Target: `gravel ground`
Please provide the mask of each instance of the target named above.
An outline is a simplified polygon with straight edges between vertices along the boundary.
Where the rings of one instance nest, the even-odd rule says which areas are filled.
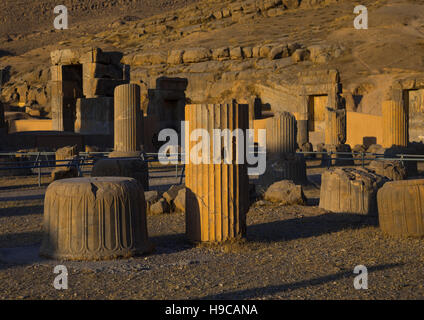
[[[269,205],[253,205],[248,214],[248,236],[246,242],[230,243],[221,246],[193,245],[186,241],[184,234],[184,214],[148,216],[149,235],[157,250],[151,255],[125,260],[101,262],[64,262],[44,260],[38,257],[38,251],[42,236],[41,232],[43,204],[41,199],[36,200],[0,201],[0,299],[420,299],[424,298],[424,276],[422,269],[424,258],[423,240],[390,238],[382,234],[376,218],[353,215],[344,215],[328,213],[315,206],[303,206],[281,207]],[[69,290],[55,290],[52,283],[57,275],[53,273],[54,266],[64,264],[69,271]],[[356,265],[366,265],[369,273],[369,289],[357,291],[353,285],[355,275],[353,271]],[[305,192],[313,205],[320,192],[315,186],[308,186]],[[2,188],[7,181],[0,180]]]

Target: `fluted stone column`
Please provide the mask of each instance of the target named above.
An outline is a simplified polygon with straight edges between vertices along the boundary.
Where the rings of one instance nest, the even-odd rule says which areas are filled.
[[[49,185],[46,193],[44,207],[44,236],[40,255],[50,258],[68,260],[105,260],[130,257],[134,255],[151,251],[152,247],[148,242],[146,218],[146,206],[143,192],[136,180],[130,178],[116,177],[101,177],[97,178],[78,178],[56,181]]]
[[[297,124],[297,142],[299,147],[300,147],[306,143],[309,142],[308,121],[308,114],[306,113],[300,113],[299,115],[298,113]]]
[[[245,137],[248,126],[248,105],[233,104],[209,105],[186,105],[185,116],[189,126],[185,133],[186,163],[186,234],[191,241],[198,242],[220,242],[244,237],[246,232],[246,215],[249,205],[248,189],[249,185],[245,155],[236,152],[238,144],[244,143],[245,139],[235,142],[232,138],[232,147],[234,151],[231,160],[231,164],[225,164],[222,159],[218,165],[213,163],[207,164],[196,164],[191,161],[189,152],[200,142],[190,141],[189,137],[194,130],[204,128],[213,138],[213,129],[228,129],[232,131],[236,129],[241,129]],[[213,151],[213,143],[210,144],[208,149],[212,159]],[[237,164],[237,159],[242,159],[244,164]]]
[[[296,151],[297,129],[296,121],[295,116],[288,112],[280,112],[282,113],[277,113],[269,120],[268,124],[267,133],[268,131],[267,140],[267,153],[270,157],[275,156],[279,156],[283,154],[293,153]]]
[[[344,109],[337,110],[330,108],[326,108],[325,127],[325,145],[335,145],[344,144],[346,141],[346,110]]]
[[[387,148],[391,148],[393,146],[399,146],[406,147],[408,144],[408,119],[404,104],[400,98],[395,100],[390,100],[384,101],[382,105],[383,125],[383,147]]]
[[[141,147],[142,117],[140,106],[140,87],[135,84],[126,84],[115,87],[114,103],[115,107],[114,118],[114,155],[118,154],[121,156],[125,156],[136,155],[140,153]]]

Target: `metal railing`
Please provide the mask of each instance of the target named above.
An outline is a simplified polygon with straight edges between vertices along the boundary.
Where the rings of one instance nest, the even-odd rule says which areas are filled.
[[[79,176],[82,176],[85,167],[94,165],[97,159],[93,158],[93,156],[102,156],[99,158],[106,158],[112,152],[80,152],[74,159],[62,160],[49,159],[48,157],[55,156],[55,152],[28,152],[24,153],[20,152],[7,152],[5,153],[0,153],[0,157],[19,157],[26,158],[35,157],[35,160],[24,160],[4,162],[0,162],[0,170],[36,170],[38,177],[38,185],[41,186],[42,169],[47,169],[65,167],[75,167],[78,171]],[[140,157],[143,160],[148,163],[159,162],[159,153],[142,153]],[[185,166],[177,162],[175,165],[175,177],[179,178],[179,167],[184,166],[180,177],[180,185],[184,176]],[[170,158],[170,160],[180,160],[181,154],[170,154],[169,157],[176,156],[175,158]],[[139,159],[139,157],[122,157],[117,159]]]
[[[424,161],[424,155],[410,154],[394,154],[389,156],[384,154],[361,152],[342,152],[324,151],[320,152],[316,151],[310,152],[297,152],[298,154],[309,155],[322,155],[323,158],[317,160],[327,161],[327,166],[330,167],[334,161],[361,161],[362,167],[365,167],[365,161],[399,161],[403,163],[409,161],[413,161],[417,162]],[[316,157],[304,157],[309,160],[317,159]],[[333,156],[339,156],[343,156],[341,157],[333,158]]]
[[[66,167],[76,167],[80,176],[82,176],[85,167],[93,166],[97,157],[105,158],[112,152],[80,152],[74,159],[66,160],[56,160],[48,157],[54,157],[56,152],[7,152],[5,153],[0,153],[0,157],[21,157],[26,158],[35,157],[35,160],[24,160],[5,162],[0,162],[0,170],[18,170],[23,169],[36,170],[38,175],[38,185],[41,186],[41,181],[42,169]],[[309,152],[298,152],[298,154],[303,154],[307,160],[317,159],[322,161],[323,165],[326,161],[328,167],[332,167],[333,161],[360,161],[363,168],[366,161],[399,161],[403,163],[410,161],[416,161],[414,162],[424,161],[424,155],[398,154],[390,156],[382,154],[362,152],[341,152],[325,151],[321,152],[315,151]],[[167,159],[175,163],[171,164],[175,166],[175,178],[180,177],[180,185],[185,175],[185,165],[181,161],[184,156],[182,153],[171,153],[167,155]],[[158,153],[142,153],[140,157],[148,163],[160,162]],[[138,158],[123,157],[118,159],[134,159]],[[322,155],[321,159],[316,158],[317,155]],[[179,168],[182,167],[181,173],[179,176]],[[334,159],[333,156],[339,156]]]

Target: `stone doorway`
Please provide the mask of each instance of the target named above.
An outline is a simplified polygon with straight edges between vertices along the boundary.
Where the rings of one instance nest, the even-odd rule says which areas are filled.
[[[324,143],[325,137],[325,112],[328,105],[328,95],[314,95],[309,97],[308,106],[308,125],[309,137],[310,141],[314,146],[320,143]]]
[[[59,81],[52,81],[52,95],[53,130],[74,132],[75,127],[74,123],[76,118],[76,103],[77,99],[83,97],[83,68],[81,64],[77,64],[73,65],[63,65],[53,69],[52,72],[57,72],[57,75],[54,75],[53,79],[59,79]]]

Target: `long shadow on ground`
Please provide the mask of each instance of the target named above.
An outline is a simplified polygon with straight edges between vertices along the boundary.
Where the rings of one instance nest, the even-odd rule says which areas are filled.
[[[226,292],[215,295],[211,295],[204,297],[198,298],[196,299],[210,300],[253,299],[268,295],[279,294],[288,291],[314,286],[316,286],[346,278],[352,278],[352,271],[345,271],[347,272],[342,272],[312,279],[278,285],[247,289],[238,291]],[[386,264],[384,265],[376,266],[367,268],[369,273],[395,268],[402,265],[400,264]]]
[[[296,218],[286,220],[274,221],[267,223],[252,225],[247,228],[248,240],[260,242],[269,242],[286,241],[317,236],[351,229],[358,229],[370,226],[378,226],[378,218],[373,216],[365,216],[357,214],[341,214],[330,213],[312,217]]]
[[[29,206],[14,207],[6,208],[0,208],[0,218],[2,217],[23,216],[35,214],[43,214],[43,206],[41,205],[32,205],[34,206],[29,205]]]

